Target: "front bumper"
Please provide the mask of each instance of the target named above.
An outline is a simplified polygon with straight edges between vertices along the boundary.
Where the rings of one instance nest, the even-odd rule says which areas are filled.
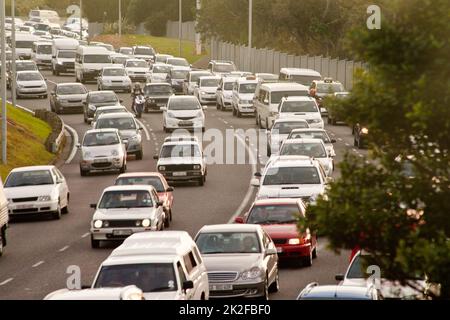
[[[200,128],[204,128],[205,124],[203,119],[197,118],[192,119],[188,120],[184,120],[173,118],[166,118],[166,128],[171,129],[185,129]]]
[[[129,236],[133,234],[138,233],[150,231],[156,231],[157,229],[156,227],[153,226],[145,228],[143,227],[121,228],[103,228],[99,229],[93,228],[90,229],[91,235],[93,240],[112,241],[123,240]]]
[[[82,72],[82,76],[83,80],[96,80],[99,75],[100,71],[101,70],[92,70],[90,71],[84,71]]]
[[[296,259],[304,257],[308,257],[310,254],[311,249],[311,245],[309,242],[308,244],[298,245],[277,245],[277,251],[279,259]]]
[[[149,81],[149,77],[148,76],[144,74],[145,75],[139,74],[130,74],[128,75],[132,82],[140,82],[147,83]]]
[[[124,161],[125,160],[119,157],[112,157],[110,158],[95,159],[83,160],[80,162],[80,166],[83,170],[88,171],[102,171],[119,170],[123,167]]]
[[[41,66],[50,67],[52,66],[52,61],[50,60],[36,60],[36,62],[37,66]]]
[[[119,91],[120,90],[127,91],[131,91],[132,89],[131,83],[107,83],[109,84],[102,83],[101,85],[103,90],[110,90],[115,91],[115,90]]]
[[[190,171],[181,172],[165,171],[160,171],[160,173],[164,176],[167,181],[195,181],[203,177],[203,172],[200,170],[192,170]]]
[[[147,98],[145,105],[145,107],[148,111],[148,109],[155,111],[161,111],[160,108],[162,107],[166,107],[168,102],[168,97],[167,99],[163,99],[155,98],[156,99],[151,98]]]
[[[11,202],[8,206],[9,216],[17,215],[38,214],[45,214],[57,211],[58,201],[47,201],[49,202],[33,201],[35,202],[17,203]]]
[[[62,73],[62,72],[66,73],[67,72],[71,72],[71,73],[75,71],[75,67],[74,63],[65,63],[61,64],[55,64],[55,70]]]
[[[243,284],[239,283],[226,283],[231,285],[233,289],[229,290],[213,290],[216,288],[224,285],[225,283],[213,283],[209,282],[210,294],[210,299],[217,298],[254,298],[263,296],[265,293],[265,283],[263,282]]]
[[[217,98],[215,94],[208,94],[206,95],[199,95],[199,100],[201,104],[210,104],[215,103],[217,102]]]
[[[238,107],[239,112],[242,113],[250,113],[254,114],[255,113],[255,109],[253,105],[251,104],[239,104]]]

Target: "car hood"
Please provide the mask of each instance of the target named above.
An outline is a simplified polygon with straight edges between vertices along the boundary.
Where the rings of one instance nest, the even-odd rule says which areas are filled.
[[[152,292],[144,293],[144,298],[147,300],[181,300],[181,296],[179,295],[177,291],[171,291],[169,292]]]
[[[203,91],[207,93],[216,93],[217,91],[217,87],[202,87],[198,89],[201,91]]]
[[[114,209],[97,209],[93,216],[93,220],[125,220],[123,219],[131,220],[138,219],[136,220],[143,219],[154,219],[156,216],[156,211],[154,207],[150,208],[131,208],[127,209],[122,208]]]
[[[175,117],[195,117],[198,113],[202,111],[201,109],[197,109],[195,110],[169,110],[168,112],[172,113]]]
[[[278,224],[262,225],[263,229],[268,233],[271,238],[293,238],[298,237],[299,233],[297,227],[298,226],[294,223],[290,224]]]
[[[120,130],[119,133],[122,139],[128,139],[134,136],[139,135],[136,131],[137,130]]]
[[[258,199],[265,198],[299,198],[315,196],[322,193],[324,191],[324,187],[321,185],[304,185],[301,184],[297,185],[287,185],[267,186],[261,185],[258,194]]]
[[[263,259],[263,255],[259,253],[257,254],[241,254],[206,254],[202,255],[206,268],[208,272],[223,271],[230,271],[241,272],[249,269],[255,266],[258,266],[260,261]]]
[[[55,185],[41,185],[37,186],[26,186],[18,187],[4,188],[4,192],[7,199],[14,198],[20,198],[35,197],[52,195],[55,189]]]
[[[114,145],[102,146],[95,146],[89,147],[83,146],[82,149],[82,154],[86,153],[84,152],[89,152],[91,158],[100,157],[111,157],[113,152],[111,151],[116,150],[120,152],[121,146],[118,144]]]
[[[158,164],[158,166],[162,165],[181,164],[201,164],[202,162],[202,158],[200,157],[172,157],[170,158],[163,158],[159,159]]]

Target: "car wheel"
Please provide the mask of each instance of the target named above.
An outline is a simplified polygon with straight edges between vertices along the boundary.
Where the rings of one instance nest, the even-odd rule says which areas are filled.
[[[60,74],[60,72],[56,69],[55,68],[54,75],[59,76]]]
[[[269,292],[271,293],[278,292],[280,288],[279,279],[279,273],[277,269],[277,273],[275,279],[275,280],[269,287]]]
[[[271,149],[270,145],[267,145],[267,156],[270,157],[271,155]]]
[[[52,214],[53,219],[58,220],[61,218],[61,208],[59,204],[58,205],[57,210],[54,212]]]
[[[237,117],[240,118],[242,117],[242,115],[240,111],[238,109],[237,112]]]
[[[317,258],[317,243],[316,246],[313,251],[312,254],[312,258],[315,259]]]
[[[331,118],[331,125],[335,126],[337,123],[336,119],[335,118]]]
[[[80,174],[83,178],[84,177],[88,175],[88,171],[87,170],[83,170],[80,166]]]
[[[170,218],[169,213],[167,213],[164,221],[164,226],[165,228],[169,228],[170,226]]]
[[[169,216],[171,222],[172,220],[172,212],[173,211],[169,210]]]
[[[261,300],[269,300],[269,291],[268,278],[266,275],[266,278],[265,283],[263,297],[262,295]]]
[[[85,123],[89,122],[88,121],[87,117],[86,112],[83,112],[84,122]]]
[[[311,250],[309,254],[307,257],[304,257],[304,266],[307,267],[311,267],[313,262],[313,254]]]
[[[265,123],[265,128],[268,129],[269,129],[269,122],[268,118],[266,118]]]
[[[92,235],[91,238],[91,247],[95,249],[98,249],[100,246],[100,240],[97,240],[93,239]]]
[[[138,151],[136,154],[136,159],[138,160],[142,160],[143,158],[143,151],[141,150],[142,151]]]
[[[65,214],[69,213],[69,199],[70,197],[68,193],[67,196],[67,205],[62,209],[62,213]]]
[[[205,179],[206,178],[203,177],[199,178],[198,182],[199,180],[199,186],[204,186],[205,180]]]

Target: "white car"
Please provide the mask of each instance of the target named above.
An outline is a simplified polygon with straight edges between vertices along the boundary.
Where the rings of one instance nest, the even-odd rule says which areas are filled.
[[[113,186],[106,188],[103,192],[98,204],[91,204],[92,208],[96,209],[91,221],[91,244],[92,248],[99,248],[101,241],[107,241],[122,240],[134,233],[150,231],[158,231],[164,229],[165,214],[163,204],[160,200],[154,187],[149,185],[133,185],[129,186]]]
[[[168,58],[166,64],[167,64],[176,68],[180,70],[191,71],[191,66],[188,61],[184,58],[172,57],[173,58]]]
[[[163,115],[163,128],[166,133],[175,129],[200,129],[205,132],[205,115],[203,111],[208,107],[202,106],[196,97],[192,96],[171,96],[168,101],[167,107],[162,107]]]
[[[271,129],[267,131],[267,156],[271,156],[273,152],[275,155],[279,150],[280,147],[285,139],[287,139],[292,130],[300,128],[310,128],[306,120],[295,118],[283,118],[281,119],[276,119]]]
[[[257,199],[282,198],[300,198],[306,202],[313,201],[320,195],[325,193],[326,185],[333,180],[327,177],[325,172],[320,162],[305,156],[278,156],[268,162],[262,174],[255,172],[255,177],[261,177],[261,179],[252,179],[251,183],[254,187],[258,187]]]
[[[145,83],[149,81],[150,71],[148,63],[144,60],[140,59],[128,59],[125,63],[125,68],[126,72],[130,79],[134,82],[141,82]]]
[[[98,107],[95,112],[94,115],[93,119],[91,123],[92,128],[95,128],[97,119],[101,116],[99,115],[110,113],[120,113],[122,112],[129,113],[128,109],[125,106],[119,105],[120,106],[114,105],[110,106],[106,106]]]
[[[153,62],[155,57],[156,52],[155,51],[152,47],[148,46],[135,46],[131,49],[133,49],[132,56],[137,59],[142,59],[146,61],[147,62]]]
[[[48,89],[46,81],[42,75],[39,71],[21,71],[17,72],[16,81],[16,98],[19,99],[22,97],[40,97],[46,99],[48,96],[47,89]]]
[[[328,153],[322,139],[286,139],[283,143],[280,149],[279,155],[282,156],[286,155],[287,156],[291,155],[294,156],[308,156],[317,160],[321,163],[325,171],[327,176],[331,176],[333,172],[334,168],[334,163],[333,158]]]
[[[253,115],[255,114],[255,110],[253,102],[254,97],[256,88],[258,81],[253,77],[249,77],[247,78],[239,78],[235,83],[233,87],[232,98],[232,105],[233,115],[239,117],[250,114]]]
[[[123,55],[127,56],[131,58],[133,55],[133,48],[131,47],[120,47],[117,52]]]
[[[110,56],[113,66],[124,66],[126,61],[131,58],[130,57],[130,56],[119,53],[114,52],[110,54]]]
[[[220,81],[216,96],[217,98],[216,104],[218,110],[225,110],[231,108],[232,108],[233,92],[233,86],[235,82],[238,78],[234,77],[222,77],[221,81]]]
[[[167,60],[167,59],[172,58],[173,58],[173,56],[168,54],[156,54],[155,57],[155,61],[153,62],[157,63],[166,64]]]
[[[327,133],[326,130],[322,129],[295,129],[293,130],[292,130],[287,139],[321,139],[325,145],[325,147],[329,156],[333,157],[337,156],[336,155],[333,144],[336,143],[336,139],[331,139]]]
[[[5,195],[9,202],[8,207],[10,216],[16,216],[28,214],[35,214],[39,215],[46,214],[50,214],[55,219],[61,219],[61,213],[68,213],[68,209],[70,193],[65,177],[62,174],[54,165],[48,166],[36,166],[16,168],[11,171],[7,177],[4,186]]]
[[[288,97],[282,99],[280,103],[279,108],[278,118],[290,118],[297,117],[306,120],[311,128],[324,129],[324,122],[320,111],[317,103],[315,99],[310,97]]]
[[[87,289],[75,290],[63,289],[57,290],[48,294],[43,300],[145,300],[142,290],[133,285],[120,288],[109,288]]]
[[[104,171],[117,170],[121,173],[125,173],[127,164],[126,157],[126,147],[121,138],[117,129],[103,129],[99,130],[88,130],[85,134],[81,144],[77,145],[81,152],[80,167],[80,172],[81,176],[86,176],[92,171]]]
[[[206,159],[198,141],[194,138],[190,139],[182,138],[180,139],[172,139],[164,143],[161,149],[159,156],[155,156],[154,159],[158,160],[157,165],[157,169],[165,178],[169,182],[185,182],[198,181],[200,186],[203,186],[206,181],[207,171]]]
[[[198,79],[203,76],[212,76],[212,75],[209,71],[203,70],[196,70],[194,71],[190,71],[187,76],[183,84],[183,89],[182,87],[183,94],[188,95],[194,95],[194,90],[197,85]]]
[[[194,90],[194,96],[196,96],[202,105],[207,104],[216,103],[217,99],[216,95],[220,79],[220,77],[212,76],[201,76],[197,81],[197,85]]]
[[[118,66],[113,66],[111,67],[104,67],[101,72],[97,80],[98,91],[107,90],[119,91],[123,91],[131,93],[132,87],[132,82],[130,78],[127,74],[124,67]]]
[[[170,72],[171,67],[165,64],[160,63],[157,63],[153,64],[150,70],[149,81],[153,83],[161,83],[166,82],[167,76]]]

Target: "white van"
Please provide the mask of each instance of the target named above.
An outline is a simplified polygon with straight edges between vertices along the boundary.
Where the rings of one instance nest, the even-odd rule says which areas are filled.
[[[92,288],[124,287],[125,286],[134,285],[142,290],[146,300],[209,300],[209,283],[205,265],[195,242],[186,231],[162,231],[160,232],[146,232],[133,234],[125,240],[121,246],[114,250],[111,254],[101,265],[95,277]]]
[[[6,230],[8,227],[9,216],[8,213],[8,202],[3,189],[3,183],[0,177],[0,256],[2,256],[4,247],[5,247],[7,242],[6,239]]]
[[[262,128],[270,129],[274,121],[278,116],[278,107],[283,97],[296,96],[309,96],[309,88],[301,84],[288,82],[279,82],[277,83],[262,83],[257,86],[254,99],[254,105],[256,112],[256,123]]]
[[[76,82],[84,83],[89,80],[96,80],[99,74],[104,67],[112,66],[112,62],[110,57],[110,53],[106,48],[98,46],[79,46],[76,51],[75,64],[75,74]]]
[[[60,22],[60,18],[57,12],[52,10],[31,10],[29,14],[29,19],[36,18],[45,19],[52,23],[56,23],[59,24]]]
[[[20,59],[27,60],[31,59],[32,53],[33,44],[39,40],[39,37],[37,36],[32,35],[28,33],[17,33],[15,37],[16,47],[16,52],[17,60]]]
[[[36,64],[39,67],[47,67],[47,68],[51,67],[52,63],[52,43],[49,41],[38,41],[33,44],[32,51],[32,59]]]
[[[311,69],[297,68],[282,68],[279,74],[279,78],[280,80],[284,80],[293,81],[303,85],[308,86],[315,80],[321,80],[322,78],[321,74],[320,73],[316,71]]]
[[[75,67],[75,59],[76,51],[79,46],[79,41],[75,39],[65,38],[59,39],[54,39],[52,43],[52,72],[54,75],[58,75],[61,73],[73,72]]]

